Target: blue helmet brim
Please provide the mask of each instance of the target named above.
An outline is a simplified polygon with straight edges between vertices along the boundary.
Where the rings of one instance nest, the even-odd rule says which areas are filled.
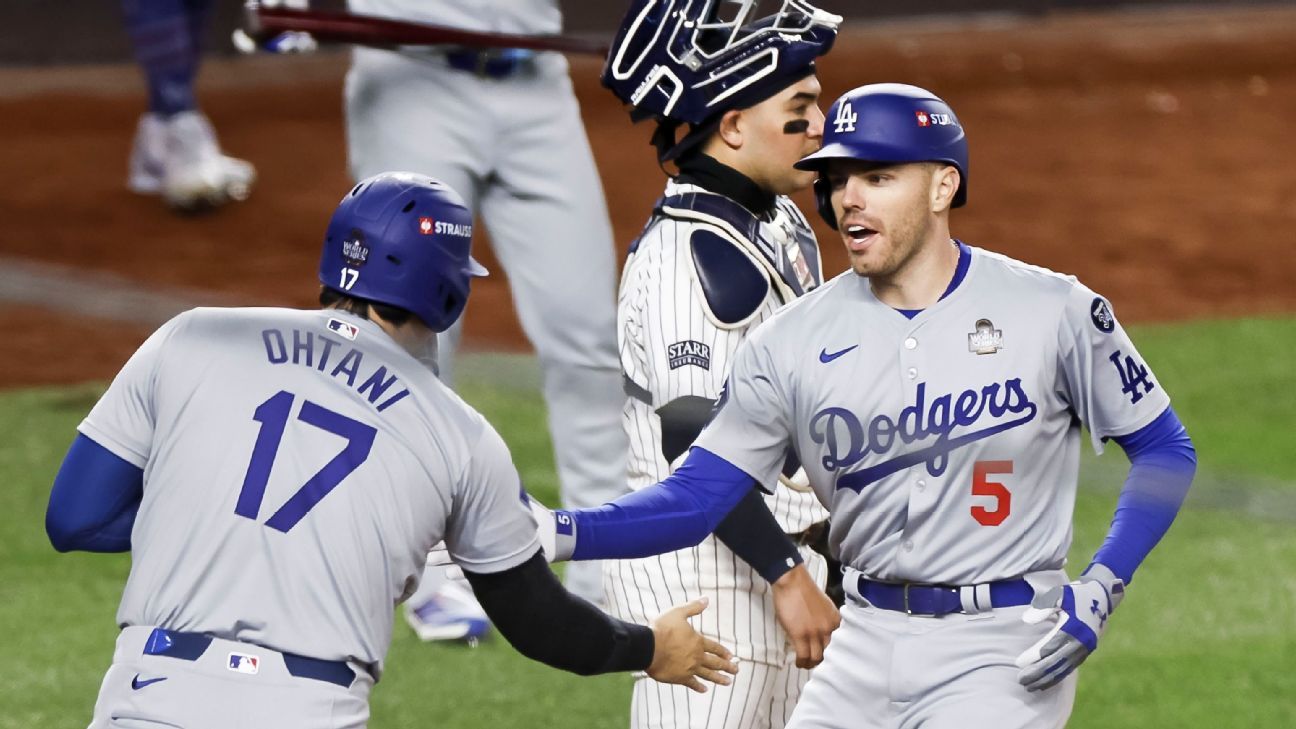
[[[844,159],[883,163],[945,162],[962,169],[963,165],[946,152],[872,142],[864,144],[852,144],[841,142],[833,142],[823,146],[820,150],[804,157],[793,165],[797,169],[811,171],[821,171],[829,160]]]
[[[831,143],[793,164],[796,169],[810,171],[819,171],[824,167],[827,161],[835,159],[857,159],[856,150],[841,143]]]

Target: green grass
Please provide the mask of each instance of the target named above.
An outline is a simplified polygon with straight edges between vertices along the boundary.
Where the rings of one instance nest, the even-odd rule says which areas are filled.
[[[1084,667],[1071,728],[1092,729],[1123,727],[1296,727],[1296,449],[1289,447],[1296,405],[1296,319],[1273,319],[1136,328],[1135,338],[1195,439],[1202,464],[1194,492],[1172,531],[1140,572],[1099,651]],[[42,522],[49,484],[77,424],[97,396],[98,386],[0,393],[0,581],[0,618],[10,665],[0,676],[0,727],[84,727],[113,648],[115,609],[130,561],[123,555],[55,554],[44,538]],[[629,677],[579,678],[526,661],[497,639],[475,648],[422,644],[398,624],[384,679],[373,696],[373,727],[522,728],[549,720],[567,729],[626,726]],[[516,358],[494,358],[461,368],[461,390],[490,418],[507,440],[529,489],[548,503],[556,502],[556,481],[532,364]],[[1104,536],[1124,469],[1118,448],[1099,459],[1085,457],[1071,564],[1082,566]]]
[[[1172,397],[1174,407],[1187,426],[1198,449],[1200,461],[1221,474],[1264,475],[1296,484],[1296,450],[1291,439],[1296,428],[1296,318],[1225,320],[1153,327],[1131,327],[1135,343]]]

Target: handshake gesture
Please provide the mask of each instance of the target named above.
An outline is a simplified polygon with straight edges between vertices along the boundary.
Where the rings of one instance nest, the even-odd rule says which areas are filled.
[[[1031,692],[1049,688],[1060,682],[1085,660],[1097,647],[1098,641],[1106,628],[1108,618],[1124,597],[1124,582],[1103,565],[1095,563],[1077,581],[1051,589],[1037,596],[1022,618],[1027,624],[1036,624],[1053,617],[1057,623],[1042,639],[1018,656],[1015,663],[1021,670],[1018,681]]]
[[[792,644],[796,654],[796,665],[800,668],[812,668],[821,662],[831,634],[840,624],[840,614],[837,608],[813,579],[803,564],[789,570],[772,585],[776,616]],[[533,498],[528,497],[528,504],[538,525],[538,537],[547,560],[552,563],[570,558],[574,541],[570,536],[568,516],[555,513]],[[667,611],[657,618],[653,626],[656,635],[659,621],[673,625],[677,623],[677,611],[684,610],[684,618],[701,613],[706,604],[705,597]],[[721,646],[707,639],[706,653],[728,659],[732,656]],[[695,680],[691,683],[661,678],[650,669],[648,674],[656,680],[671,683],[683,683],[698,691],[702,686]],[[705,640],[694,632],[697,640]],[[686,621],[683,626],[692,632]],[[710,681],[707,675],[698,674]]]
[[[654,655],[646,674],[659,682],[683,685],[698,693],[707,692],[703,680],[722,685],[729,685],[738,669],[731,652],[719,643],[701,635],[689,624],[688,619],[701,613],[709,603],[705,596],[669,609],[652,620],[650,626],[655,640]]]

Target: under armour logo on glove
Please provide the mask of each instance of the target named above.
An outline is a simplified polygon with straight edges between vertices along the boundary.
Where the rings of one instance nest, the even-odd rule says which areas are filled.
[[[1021,670],[1018,681],[1030,691],[1047,689],[1059,683],[1086,659],[1097,647],[1108,617],[1124,597],[1124,582],[1103,565],[1094,563],[1077,581],[1048,590],[1036,597],[1021,619],[1029,624],[1037,624],[1056,617],[1056,624],[1045,636],[1017,657],[1016,664]],[[1090,609],[1077,608],[1087,604]]]
[[[1104,627],[1108,613],[1101,611],[1099,600],[1095,598],[1092,602],[1091,608],[1091,612],[1098,617],[1100,629]]]

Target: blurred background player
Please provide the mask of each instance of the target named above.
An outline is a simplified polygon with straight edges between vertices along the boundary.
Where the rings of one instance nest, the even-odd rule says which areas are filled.
[[[212,125],[199,108],[194,89],[203,49],[203,38],[212,0],[121,0],[126,28],[147,86],[148,108],[138,121],[129,160],[127,187],[135,193],[161,196],[170,207],[189,212],[220,206],[230,201],[247,199],[257,175],[251,163],[223,154]]]
[[[562,501],[567,506],[594,506],[624,492],[626,440],[619,423],[624,400],[615,343],[615,254],[603,194],[563,55],[516,50],[437,47],[388,51],[356,47],[346,83],[345,99],[349,161],[352,177],[361,179],[386,169],[410,169],[437,177],[456,189],[485,223],[496,255],[509,278],[515,309],[540,362]],[[547,35],[561,31],[561,15],[556,0],[349,0],[353,12],[474,30]],[[441,589],[442,571],[431,567],[422,591],[409,602],[407,618],[424,639],[471,637],[486,630],[485,620],[460,582]],[[565,582],[574,593],[600,604],[603,600],[600,565],[569,565]],[[453,356],[462,331],[459,323],[441,338],[440,363],[442,380],[453,384]]]
[[[494,428],[434,376],[436,336],[461,315],[473,279],[487,273],[470,255],[472,214],[452,189],[422,174],[388,173],[361,182],[344,196],[327,227],[319,264],[320,309],[199,308],[175,317],[155,332],[130,359],[82,423],[54,482],[46,518],[47,534],[59,551],[131,552],[131,568],[116,617],[121,628],[112,665],[102,683],[91,726],[263,726],[326,729],[366,725],[371,688],[380,679],[391,636],[394,606],[414,592],[431,545],[443,539],[502,633],[523,655],[582,675],[637,669],[703,692],[702,680],[726,682],[735,669],[725,648],[698,635],[687,622],[707,604],[701,599],[669,610],[646,627],[615,620],[564,589],[549,569],[511,454]]]
[[[746,335],[784,304],[823,282],[819,252],[810,224],[786,195],[809,187],[815,176],[792,166],[819,147],[824,125],[813,61],[831,48],[841,18],[799,3],[785,3],[776,15],[761,18],[750,5],[721,19],[721,5],[656,0],[634,2],[613,45],[602,81],[632,108],[632,119],[654,119],[658,161],[679,166],[631,251],[621,280],[618,319],[622,369],[629,395],[624,420],[630,444],[630,486],[638,490],[668,477],[706,423],[728,373],[732,354]],[[746,539],[761,538],[736,512],[697,547],[645,559],[605,562],[606,592],[612,612],[625,620],[642,621],[681,596],[710,598],[712,609],[697,622],[703,634],[731,645],[746,667],[732,685],[696,697],[642,675],[633,685],[631,727],[760,729],[783,726],[810,672],[796,666],[793,645],[776,617],[777,594],[800,579],[825,585],[826,560],[807,546],[826,530],[827,512],[816,500],[799,465],[792,461],[782,482],[770,481],[766,501],[781,530],[798,543],[804,567],[776,561],[767,573],[735,557]],[[749,65],[747,59],[773,52],[778,63]],[[835,607],[820,593],[821,607],[835,620]],[[678,61],[690,57],[707,59],[695,68]]]

